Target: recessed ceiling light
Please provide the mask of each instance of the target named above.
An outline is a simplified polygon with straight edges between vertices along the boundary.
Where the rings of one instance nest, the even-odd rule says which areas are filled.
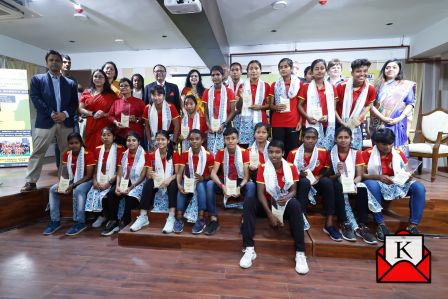
[[[285,9],[283,8],[287,7],[288,3],[287,1],[281,0],[279,1],[275,1],[275,2],[271,4],[273,9],[276,10]]]
[[[115,43],[120,44],[124,44],[125,41],[122,39],[115,39],[115,41],[114,39]]]
[[[73,40],[68,41],[71,43],[75,43],[75,41]]]
[[[167,35],[162,35],[162,38],[167,38]]]
[[[277,30],[273,29],[270,31],[273,33],[277,32]]]
[[[390,22],[385,24],[388,26],[394,25],[392,24],[394,23]]]

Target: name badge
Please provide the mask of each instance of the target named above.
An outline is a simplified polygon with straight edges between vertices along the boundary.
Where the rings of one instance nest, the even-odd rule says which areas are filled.
[[[156,173],[154,179],[154,188],[159,188],[162,183],[164,178],[162,174],[160,174]]]
[[[104,185],[108,182],[109,178],[108,175],[106,175],[100,172],[99,176],[97,177],[97,181],[100,185]]]
[[[62,177],[62,175],[59,180],[58,189],[58,193],[65,193],[68,188],[70,184],[70,180]]]
[[[120,122],[123,127],[128,128],[129,126],[129,117],[130,119],[129,115],[124,115],[126,114],[121,113],[121,120]]]
[[[281,97],[280,98],[280,104],[282,104],[286,106],[285,110],[281,111],[281,113],[286,113],[291,111],[290,108],[290,100],[289,98]]]
[[[250,167],[257,167],[259,164],[259,157],[258,153],[252,152],[251,150],[250,155]]]
[[[323,116],[322,110],[321,107],[317,107],[312,110],[312,117],[317,120],[320,120]]]
[[[187,139],[190,131],[189,127],[187,126],[182,125],[181,128],[181,134],[184,139]]]
[[[119,186],[119,190],[122,192],[124,192],[128,189],[129,183],[129,179],[127,179],[121,178]]]
[[[217,132],[220,128],[220,120],[215,118],[213,118],[212,117],[211,122],[212,131]]]
[[[194,178],[190,178],[184,175],[184,191],[187,193],[194,193],[195,185],[195,180]]]
[[[355,185],[353,179],[348,177],[344,175],[341,175],[340,179],[343,189],[343,193],[356,193]]]
[[[230,196],[238,196],[240,195],[240,191],[238,187],[237,186],[237,180],[232,180],[228,179],[226,180],[226,184],[227,194]]]
[[[316,179],[314,175],[310,169],[306,169],[305,171],[306,175],[306,177],[310,182],[312,186],[316,181]]]

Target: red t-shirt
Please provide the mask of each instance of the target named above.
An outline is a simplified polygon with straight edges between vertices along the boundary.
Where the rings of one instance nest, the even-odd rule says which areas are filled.
[[[376,92],[374,86],[366,81],[365,81],[362,87],[357,90],[353,90],[353,101],[350,113],[351,114],[359,97],[366,85],[367,84],[368,91],[365,104],[365,108],[375,101],[376,97]],[[347,82],[343,82],[336,87],[339,98],[339,100],[337,103],[336,108],[339,115],[340,116],[342,116],[342,111],[343,107],[345,90]]]
[[[117,164],[119,160],[121,161],[122,156],[126,148],[121,145],[118,145],[117,143]],[[109,151],[105,151],[103,155],[102,164],[102,172],[105,173],[106,169],[107,160],[109,155]],[[101,149],[102,146],[99,146],[95,148],[94,156],[95,158],[95,162],[98,166],[98,161]]]
[[[381,159],[382,174],[385,175],[390,176],[394,176],[394,173],[392,163],[392,152],[391,152],[385,156],[380,157]],[[371,148],[370,148],[363,151],[362,154],[364,161],[367,166],[373,149]],[[407,159],[404,153],[400,150],[399,153],[404,163],[407,163]]]
[[[199,120],[200,128],[199,130],[203,133],[205,133],[208,129],[206,124],[206,120],[204,114],[200,112],[196,112],[199,113]],[[188,124],[190,131],[193,129],[194,113],[193,115],[188,117]],[[182,125],[182,120],[181,118],[180,124]]]
[[[153,163],[155,163],[155,150],[147,155],[147,159],[145,161],[145,167],[153,167]],[[173,166],[180,164],[180,157],[177,151],[174,151],[172,156]],[[162,160],[163,167],[165,168],[166,162],[166,158],[165,156]]]
[[[179,115],[174,105],[167,102],[168,105],[171,112],[171,122],[170,126],[168,130],[170,133],[174,130],[173,121],[177,121],[179,120],[175,120],[179,117]],[[162,129],[162,110],[158,111],[157,110],[158,116],[158,126],[156,131],[158,131]],[[147,120],[149,119],[149,115],[148,115],[150,107],[150,105],[146,105],[146,106],[143,113],[143,117],[146,121]]]
[[[266,105],[266,101],[270,94],[271,94],[270,87],[268,83],[264,82],[265,92],[263,96],[263,100],[262,105]],[[252,97],[252,105],[256,104],[255,103],[255,99],[258,85],[258,82],[254,84],[251,83],[250,85]],[[261,110],[262,119],[262,122],[268,124],[269,122],[267,117],[266,110]],[[240,98],[242,98],[242,84],[239,90],[239,94]]]
[[[325,85],[323,85],[322,89],[317,88],[318,93],[320,101],[320,104],[322,108],[322,112],[323,116],[328,116],[328,109],[327,105],[326,96]],[[308,89],[310,85],[307,83],[300,89],[298,97],[300,102],[302,99],[303,103],[302,106],[305,112],[307,111],[307,95]],[[334,97],[335,101],[338,101],[338,95],[336,87],[332,85],[333,89]],[[302,118],[302,126],[305,127],[306,125],[306,118]],[[323,127],[327,127],[328,123],[329,122],[326,122],[322,123]]]
[[[264,176],[265,164],[261,165],[257,173],[257,177],[256,179],[257,183],[261,184],[265,184]],[[283,167],[280,167],[276,172],[279,187],[282,188],[284,187],[285,183],[283,179],[284,177]],[[298,172],[296,168],[293,164],[289,164],[291,168],[293,180],[295,182],[299,181],[299,176]],[[272,199],[271,195],[265,191],[264,193],[267,199],[267,200],[271,201]]]
[[[127,158],[128,160],[127,166],[128,170],[127,173],[130,173],[130,169],[131,169],[135,159],[135,154],[133,154],[129,153]],[[117,166],[121,166],[121,162],[123,158],[124,154],[127,151],[125,151],[121,154],[120,159],[117,160]],[[146,167],[146,164],[148,160],[148,155],[145,150],[144,152],[144,156],[145,162],[144,167]]]
[[[328,167],[326,162],[327,158],[327,152],[325,148],[318,148],[318,156],[315,168],[312,172],[314,176],[318,176],[324,167]],[[288,163],[294,164],[295,160],[296,153],[298,150],[298,148],[295,149],[289,152],[287,159]],[[308,157],[305,153],[304,155],[304,161],[305,167],[309,165],[311,157],[311,153]],[[297,170],[297,165],[296,167],[295,167]]]
[[[210,152],[206,151],[206,166],[204,170],[203,176],[209,176],[210,174],[211,168],[212,168],[214,164],[214,160],[213,156]],[[182,153],[179,164],[185,166],[184,173],[189,174],[188,155],[188,151]],[[199,159],[199,154],[197,155],[193,154],[192,160],[193,162],[193,167],[195,171],[197,167]]]
[[[219,118],[219,111],[221,96],[221,90],[219,89],[215,89],[214,92],[213,114],[214,119],[215,118]],[[231,111],[231,107],[230,103],[235,101],[235,97],[234,93],[230,88],[226,87],[227,97],[227,115],[229,115]],[[209,102],[209,89],[206,89],[203,94],[202,102],[207,104],[208,105],[209,105],[208,100]],[[208,116],[211,117],[213,116]]]
[[[237,170],[235,164],[235,155],[229,153],[229,168],[228,175],[229,179],[234,180],[238,179],[238,175]],[[223,164],[224,162],[224,149],[220,149],[216,154],[215,159],[215,165],[216,163],[220,164],[220,167],[218,171],[218,176],[221,178],[225,177],[224,176]],[[243,164],[246,164],[250,163],[250,155],[249,151],[241,147]]]
[[[355,166],[363,165],[364,167],[365,163],[362,154],[362,152],[358,150],[356,150]],[[327,152],[326,167],[333,169],[331,156],[331,152],[329,151]],[[339,160],[344,163],[348,155],[348,153],[344,155],[341,155],[339,152]]]
[[[295,128],[299,122],[300,118],[299,112],[297,107],[298,103],[298,96],[300,91],[303,87],[303,83],[300,81],[300,88],[296,96],[290,99],[290,112],[281,113],[281,112],[272,111],[271,122],[272,127]],[[276,82],[274,82],[270,89],[270,94],[275,97],[275,86]],[[289,92],[290,82],[285,82],[286,92]]]
[[[86,170],[87,166],[94,166],[95,164],[95,158],[92,152],[90,152],[86,150],[84,150],[84,173],[86,173]],[[72,173],[75,174],[76,170],[76,165],[78,156],[74,154],[72,156],[71,169],[72,167]],[[63,155],[63,161],[62,159],[63,164],[67,164],[68,159],[69,151],[65,151]]]

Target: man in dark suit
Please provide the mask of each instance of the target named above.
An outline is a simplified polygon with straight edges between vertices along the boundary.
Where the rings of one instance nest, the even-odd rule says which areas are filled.
[[[170,83],[165,81],[166,75],[166,70],[165,66],[159,64],[153,67],[153,71],[156,81],[153,82],[145,86],[144,99],[145,104],[152,104],[151,93],[151,89],[157,85],[163,86],[165,90],[166,94],[166,101],[174,105],[179,113],[181,112],[181,103],[179,91],[177,84]]]
[[[78,108],[78,96],[75,82],[61,75],[62,59],[61,54],[51,49],[45,56],[48,72],[44,74],[34,75],[31,80],[30,87],[30,98],[37,111],[35,127],[33,134],[33,152],[29,160],[25,186],[21,190],[21,192],[28,192],[36,189],[36,183],[40,176],[42,168],[43,159],[48,148],[55,137],[61,154],[67,149],[67,137],[73,130],[74,123],[73,117]]]

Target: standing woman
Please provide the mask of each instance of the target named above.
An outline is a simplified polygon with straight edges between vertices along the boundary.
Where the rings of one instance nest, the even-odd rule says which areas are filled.
[[[119,84],[121,94],[121,98],[114,102],[109,112],[109,121],[115,125],[117,133],[117,144],[126,145],[126,140],[128,132],[132,131],[138,135],[141,142],[144,136],[143,119],[142,118],[145,106],[143,101],[132,96],[132,82],[127,78],[121,78]],[[128,118],[126,123],[122,118],[123,116]]]
[[[144,79],[142,75],[137,73],[138,74],[134,74],[131,78],[132,84],[132,96],[139,99],[144,99]]]
[[[326,68],[326,62],[322,58],[312,61],[311,68],[314,80],[307,84],[300,90],[299,99],[299,110],[302,117],[302,126],[307,128],[312,127],[318,131],[319,140],[317,145],[328,150],[331,149],[334,143],[334,138],[336,122],[335,112],[336,102],[338,99],[336,88],[330,83],[325,80]]]
[[[196,98],[197,105],[196,109],[202,113],[204,112],[204,108],[202,102],[202,96],[205,89],[202,82],[202,78],[201,75],[198,70],[194,69],[191,69],[187,75],[185,86],[182,91],[180,95],[184,97],[191,94],[192,95]]]
[[[169,215],[163,229],[163,233],[172,233],[175,221],[175,214],[177,194],[178,190],[177,186],[176,175],[178,169],[179,159],[179,155],[174,149],[173,143],[169,140],[169,132],[162,130],[156,133],[156,150],[148,155],[148,160],[146,163],[147,170],[146,177],[147,179],[143,188],[143,195],[140,204],[140,214],[130,228],[132,232],[138,231],[145,226],[149,225],[149,221],[147,211],[153,209],[155,196],[158,190],[161,189],[168,194],[169,206]]]
[[[107,205],[107,200],[106,196],[116,181],[117,161],[121,158],[125,149],[123,146],[115,144],[115,131],[110,127],[106,127],[101,130],[103,145],[96,148],[94,152],[96,167],[94,171],[92,182],[93,184],[89,192],[88,191],[85,207],[85,211],[92,212],[103,212],[103,206]],[[91,226],[94,228],[100,228],[107,219],[102,213]]]
[[[109,126],[110,122],[108,118],[108,114],[110,109],[117,98],[116,94],[112,90],[105,74],[102,70],[98,69],[93,72],[89,89],[86,89],[81,96],[79,108],[79,112],[87,116],[87,119],[85,129],[85,143],[87,148],[92,151],[98,146],[102,146],[101,132],[102,128]]]
[[[254,135],[253,133],[255,125],[261,122],[268,124],[268,121],[266,111],[269,107],[269,100],[270,88],[269,84],[260,79],[262,67],[260,62],[257,60],[253,60],[248,63],[247,71],[249,79],[244,82],[241,89],[239,91],[239,104],[240,110],[239,121],[236,127],[240,134],[240,146],[246,148],[254,142]]]
[[[333,181],[334,193],[338,200],[343,198],[345,210],[338,209],[338,219],[342,224],[341,228],[342,238],[348,241],[356,242],[356,236],[361,237],[365,243],[372,244],[376,244],[377,242],[373,235],[369,233],[368,222],[368,208],[375,212],[379,212],[382,208],[374,198],[369,199],[367,187],[364,184],[360,185],[364,171],[365,164],[362,155],[361,151],[351,148],[352,138],[352,131],[346,127],[340,127],[336,132],[336,143],[330,152],[327,158],[327,165],[330,170],[330,177]],[[356,198],[356,206],[358,219],[356,220],[350,205],[348,198],[351,192]],[[354,184],[352,190],[344,190],[343,184],[346,180]],[[329,231],[324,231],[332,237]]]
[[[290,58],[284,58],[279,61],[278,67],[281,77],[271,85],[271,95],[274,96],[274,100],[270,104],[270,108],[272,112],[271,122],[273,139],[281,140],[285,145],[285,158],[290,151],[299,146],[299,131],[301,127],[300,117],[298,107],[298,95],[303,83],[296,76],[292,76],[293,62]]]
[[[409,118],[416,102],[415,95],[416,83],[412,81],[404,80],[401,62],[397,59],[393,59],[387,61],[383,66],[381,70],[381,74],[376,86],[377,101],[375,101],[372,111],[370,125],[370,133],[372,134],[377,129],[382,126],[390,129],[394,132],[395,138],[394,146],[399,149],[405,152],[406,156],[409,156],[408,146],[407,148]]]
[[[143,117],[145,120],[145,125],[146,135],[151,148],[154,146],[157,132],[161,130],[167,131],[169,134],[173,134],[173,141],[177,142],[180,131],[180,125],[178,119],[179,115],[174,104],[168,103],[166,100],[166,96],[164,88],[158,85],[150,90],[152,102],[153,102],[152,107],[149,103],[144,110]]]
[[[114,92],[118,95],[116,96],[121,96],[119,88],[119,82],[116,80],[118,76],[118,70],[115,63],[111,61],[107,61],[101,68],[105,73],[107,76],[107,80],[109,83],[113,92]]]
[[[145,180],[146,170],[146,154],[144,150],[140,145],[139,136],[132,131],[127,134],[126,143],[127,149],[118,161],[118,166],[116,184],[108,193],[108,202],[104,210],[106,213],[106,217],[110,220],[101,234],[104,236],[109,236],[122,229],[131,222],[131,210],[138,206],[142,196],[143,185]],[[119,204],[122,198],[125,200],[125,204],[124,213],[120,223],[118,217]],[[128,179],[128,185],[126,189],[120,187],[122,179]]]
[[[264,165],[269,158],[268,152],[268,148],[269,142],[268,140],[270,129],[269,125],[266,123],[257,123],[254,128],[253,132],[255,141],[252,144],[248,149],[250,157],[249,172],[250,177],[254,183],[256,182],[257,172],[260,165]]]
[[[190,144],[188,140],[189,133],[194,129],[200,130],[204,137],[208,129],[207,127],[205,117],[197,108],[197,98],[193,94],[189,94],[185,96],[183,105],[185,112],[181,120],[181,133],[178,139],[182,141],[182,152],[188,151]]]

